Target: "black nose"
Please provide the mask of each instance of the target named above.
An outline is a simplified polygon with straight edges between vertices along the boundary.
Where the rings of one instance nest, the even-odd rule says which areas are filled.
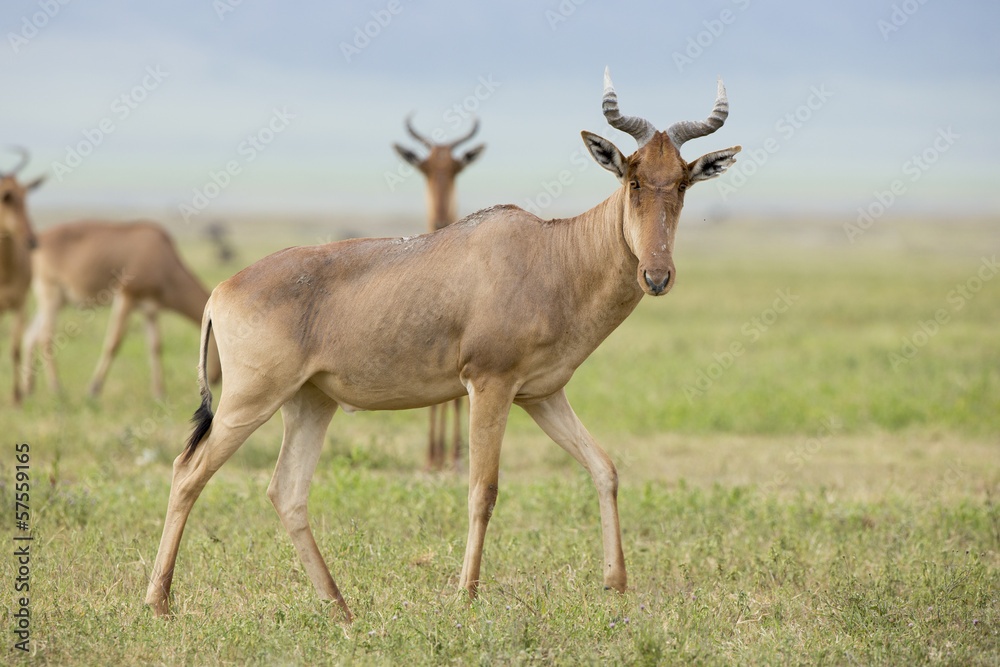
[[[654,295],[662,294],[667,288],[670,282],[672,274],[669,270],[661,283],[654,282],[649,276],[647,272],[644,272],[644,277],[647,284]]]

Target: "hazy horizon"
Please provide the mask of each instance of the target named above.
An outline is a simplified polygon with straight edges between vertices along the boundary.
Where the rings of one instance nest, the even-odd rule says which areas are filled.
[[[423,215],[424,185],[391,151],[392,142],[413,144],[402,126],[407,113],[425,134],[451,138],[467,130],[474,112],[487,150],[458,180],[460,215],[494,203],[514,203],[547,217],[576,214],[606,198],[618,184],[587,156],[578,132],[586,129],[610,138],[628,155],[635,141],[605,124],[600,107],[603,70],[609,65],[624,113],[645,116],[661,129],[679,119],[703,119],[711,109],[717,75],[724,77],[731,106],[731,117],[717,133],[684,146],[685,159],[739,143],[744,149],[731,173],[693,189],[686,202],[692,215],[721,216],[775,212],[857,217],[858,210],[996,215],[1000,210],[993,188],[1000,171],[991,158],[1000,141],[992,125],[1000,90],[1000,51],[992,45],[1000,6],[982,1],[947,5],[917,0],[778,8],[743,0],[674,7],[646,1],[623,6],[592,1],[425,6],[406,1],[265,6],[244,0],[142,4],[111,2],[93,6],[55,0],[7,3],[0,9],[7,45],[0,49],[8,89],[23,91],[0,109],[5,130],[2,144],[25,145],[34,157],[24,175],[48,174],[48,183],[30,199],[34,209],[88,211],[121,207],[181,218],[185,207],[194,208],[193,223],[236,212],[320,214]],[[0,155],[0,169],[17,159]]]

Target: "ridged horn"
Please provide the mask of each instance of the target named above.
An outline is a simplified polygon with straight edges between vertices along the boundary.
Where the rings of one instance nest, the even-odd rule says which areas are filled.
[[[678,121],[672,125],[665,131],[678,150],[686,141],[695,138],[705,136],[714,132],[720,128],[728,116],[729,108],[725,88],[720,76],[718,80],[717,95],[714,108],[706,121]]]
[[[0,177],[9,176],[16,176],[27,164],[30,158],[30,155],[28,151],[22,147],[16,146],[10,146],[9,149],[21,155],[21,160],[15,167],[8,172],[0,172]]]
[[[471,139],[477,132],[479,128],[479,120],[477,116],[473,115],[473,125],[470,131],[464,136],[450,143],[448,148],[453,149],[462,143]]]
[[[412,118],[415,113],[412,113],[407,116],[405,124],[408,132],[413,138],[429,149],[433,149],[434,145],[431,141],[419,134],[412,126]]]
[[[653,137],[657,130],[649,121],[643,118],[634,116],[623,116],[619,110],[617,96],[610,77],[609,68],[606,68],[604,76],[604,88],[602,104],[602,110],[609,124],[613,127],[629,134],[635,138],[640,149]]]

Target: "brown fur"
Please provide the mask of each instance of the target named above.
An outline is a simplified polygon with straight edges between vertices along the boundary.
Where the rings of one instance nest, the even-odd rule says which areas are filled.
[[[452,224],[458,218],[455,191],[455,181],[460,172],[480,155],[485,146],[479,145],[457,158],[453,156],[453,151],[457,145],[471,138],[478,129],[478,120],[469,134],[455,142],[447,144],[434,144],[417,133],[407,119],[407,130],[430,150],[424,159],[397,144],[395,148],[402,158],[418,169],[426,179],[427,193],[428,231],[432,232]],[[445,443],[448,418],[448,407],[451,406],[453,430],[451,466],[455,471],[459,467],[462,449],[461,426],[461,416],[464,399],[459,397],[440,405],[430,406],[430,426],[428,440],[427,470],[442,470],[447,456]]]
[[[59,388],[52,347],[57,312],[67,301],[89,309],[114,303],[103,353],[90,385],[90,394],[97,395],[123,336],[128,315],[133,308],[141,307],[147,320],[154,396],[163,397],[158,330],[156,320],[158,311],[163,308],[174,311],[199,325],[209,293],[182,261],[172,240],[166,231],[155,222],[143,221],[122,224],[100,221],[86,220],[53,227],[38,234],[39,245],[33,256],[35,294],[39,304],[38,312],[25,338],[27,352],[24,373],[29,391],[33,383],[31,364],[35,345],[41,343],[50,384],[55,390]],[[214,343],[209,357],[211,381],[217,381],[220,371]]]
[[[0,176],[0,315],[9,310],[13,311],[14,317],[11,335],[11,353],[13,373],[13,391],[12,400],[15,406],[21,405],[22,390],[18,368],[21,356],[21,336],[24,323],[27,298],[32,276],[30,254],[36,240],[26,208],[27,192],[41,184],[41,178],[26,185],[21,185],[14,174]]]
[[[334,411],[418,408],[469,395],[469,531],[459,584],[474,598],[478,588],[486,529],[499,495],[499,457],[510,405],[520,405],[550,437],[588,470],[597,488],[602,525],[604,586],[623,592],[627,583],[617,506],[618,477],[614,464],[588,433],[568,403],[563,389],[575,370],[634,309],[644,294],[661,295],[672,289],[672,251],[684,186],[722,171],[738,148],[710,154],[687,166],[656,137],[627,160],[611,143],[590,134],[584,137],[596,160],[618,176],[624,185],[592,210],[571,219],[544,221],[512,205],[488,208],[434,233],[408,239],[367,239],[285,250],[265,258],[219,285],[209,300],[202,323],[202,341],[214,329],[226,379],[214,419],[202,411],[212,400],[204,381],[199,436],[176,460],[163,533],[145,599],[158,615],[169,614],[169,596],[179,544],[190,511],[208,480],[259,426],[281,409],[285,432],[268,494],[320,598],[335,600],[348,621],[351,614],[316,545],[308,520],[308,491]],[[304,319],[309,325],[305,338],[295,325]]]

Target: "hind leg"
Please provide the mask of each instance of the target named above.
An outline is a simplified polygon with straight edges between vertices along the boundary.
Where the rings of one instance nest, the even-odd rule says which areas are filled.
[[[461,415],[464,399],[460,397],[453,400],[451,404],[453,408],[454,414],[453,426],[454,426],[453,438],[452,465],[453,470],[458,471],[460,467],[462,455],[462,438]]]
[[[160,333],[158,326],[158,308],[155,303],[148,301],[141,305],[145,319],[149,361],[151,370],[151,382],[154,399],[162,400],[165,394],[163,384],[162,364],[161,360],[162,352],[162,345]]]
[[[309,524],[307,504],[310,486],[320,455],[329,423],[338,405],[312,384],[307,383],[301,387],[296,395],[282,406],[281,411],[285,429],[280,453],[267,493],[292,541],[309,577],[321,599],[335,600],[349,623],[352,619],[352,615],[334,580],[318,548]]]
[[[49,285],[36,283],[34,291],[37,303],[36,315],[24,336],[24,354],[22,366],[22,375],[26,394],[33,391],[35,376],[39,369],[35,365],[35,345],[41,345],[41,359],[38,366],[44,365],[50,390],[59,394],[61,390],[54,359],[53,338],[58,313],[62,306],[62,296],[58,289]]]
[[[171,488],[163,531],[144,603],[152,606],[156,616],[169,615],[169,596],[177,553],[187,519],[196,500],[211,477],[257,428],[270,418],[287,398],[287,394],[275,398],[266,393],[255,395],[228,395],[224,392],[209,432],[193,452],[184,451],[174,462]]]
[[[111,363],[118,350],[126,330],[128,316],[133,308],[133,299],[120,290],[115,294],[108,328],[100,360],[88,388],[89,395],[96,398],[100,393]]]

